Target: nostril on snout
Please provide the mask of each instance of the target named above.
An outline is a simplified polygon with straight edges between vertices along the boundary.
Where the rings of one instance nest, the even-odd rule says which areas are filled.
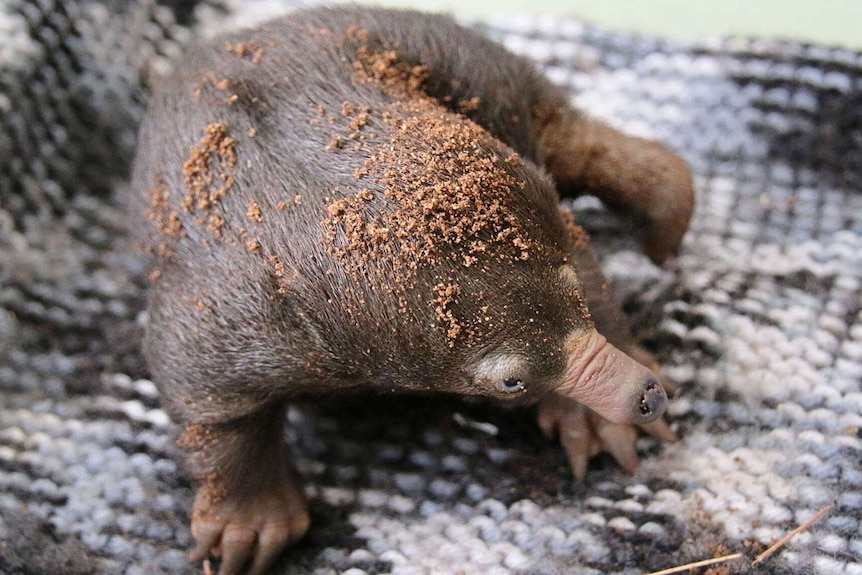
[[[654,377],[647,380],[643,393],[641,396],[639,407],[642,416],[647,417],[657,413],[663,412],[667,401],[666,392],[660,383]]]

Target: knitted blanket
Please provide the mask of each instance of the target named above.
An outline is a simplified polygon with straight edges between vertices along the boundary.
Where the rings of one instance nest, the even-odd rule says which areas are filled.
[[[679,259],[663,268],[655,267],[627,240],[623,226],[589,198],[571,206],[593,235],[619,297],[643,341],[680,385],[668,416],[682,441],[673,445],[641,440],[642,466],[632,477],[620,471],[608,457],[597,457],[585,482],[574,482],[560,447],[543,439],[530,412],[452,398],[344,398],[293,405],[286,431],[308,486],[313,525],[309,535],[279,559],[273,574],[639,574],[738,551],[744,556],[708,573],[745,573],[756,554],[830,503],[835,508],[758,567],[757,573],[862,574],[862,55],[844,50],[771,41],[713,38],[682,44],[604,31],[575,20],[521,17],[469,23],[534,60],[586,110],[629,132],[662,140],[689,160],[696,176],[697,209]],[[126,239],[119,212],[147,90],[193,39],[286,11],[291,2],[222,0],[0,0],[0,573],[201,573],[185,560],[192,489],[177,471],[174,431],[139,355],[145,283],[141,259]]]

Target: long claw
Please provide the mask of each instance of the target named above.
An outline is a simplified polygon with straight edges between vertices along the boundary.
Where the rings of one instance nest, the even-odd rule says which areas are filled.
[[[559,420],[553,410],[540,408],[538,414],[538,425],[544,436],[548,439],[552,439],[556,437],[558,433]]]
[[[654,422],[640,426],[645,431],[652,436],[669,443],[675,443],[679,441],[679,439],[662,417]]]
[[[190,561],[195,562],[202,561],[212,549],[219,545],[219,540],[224,527],[223,523],[212,521],[194,520],[192,523],[192,534],[196,541],[195,547],[187,554]]]
[[[575,480],[582,481],[586,478],[589,457],[592,455],[591,450],[593,441],[592,432],[588,429],[581,430],[577,429],[568,428],[560,435],[560,441],[567,455]],[[585,419],[583,424],[587,424]]]
[[[257,534],[253,529],[246,527],[234,527],[229,525],[225,529],[222,539],[222,561],[217,575],[236,575],[241,572],[244,566],[252,556],[254,552]]]
[[[615,424],[602,420],[594,422],[596,433],[619,465],[629,473],[633,473],[639,467],[639,461],[636,450],[637,429],[632,426]]]
[[[672,398],[675,396],[678,389],[678,385],[672,380],[668,377],[660,372],[656,372],[662,385],[664,388],[668,398]]]
[[[590,410],[584,406],[575,402],[571,402],[570,410],[561,426],[560,439],[569,460],[574,477],[579,481],[585,480],[589,459],[599,451],[599,446],[595,439],[595,433],[590,421]]]
[[[287,545],[293,543],[303,536],[308,529],[310,521],[299,480],[286,462],[278,475],[280,482],[242,498],[226,497],[215,502],[208,496],[206,488],[202,488],[196,498],[191,531],[198,543],[189,555],[191,560],[196,562],[206,558],[208,553],[222,559],[217,575],[261,575]]]
[[[677,390],[678,385],[662,373],[661,366],[652,354],[638,345],[626,348],[626,352],[636,361],[650,370],[657,376],[667,395],[670,399],[674,396]]]
[[[586,477],[589,459],[601,451],[608,451],[623,469],[633,473],[639,466],[636,444],[639,428],[661,440],[673,443],[679,440],[663,419],[638,426],[612,423],[585,406],[569,398],[556,394],[549,394],[539,403],[538,424],[547,437],[557,435],[565,451],[575,478],[580,481]]]
[[[290,525],[283,522],[266,525],[259,535],[257,549],[254,559],[248,570],[247,575],[261,575],[268,566],[276,559],[287,544],[296,538],[292,534]],[[304,533],[307,529],[309,525],[305,524],[297,527],[298,531]]]

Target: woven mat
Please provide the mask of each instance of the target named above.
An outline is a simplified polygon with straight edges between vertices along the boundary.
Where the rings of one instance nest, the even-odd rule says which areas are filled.
[[[308,486],[314,525],[309,536],[281,559],[273,572],[288,574],[636,574],[732,552],[754,555],[829,503],[831,513],[758,568],[758,573],[862,574],[862,146],[862,55],[844,50],[767,41],[707,39],[683,45],[603,31],[577,21],[555,18],[509,18],[469,23],[533,59],[586,110],[632,133],[660,139],[689,159],[696,175],[698,206],[679,260],[662,270],[648,263],[615,220],[589,198],[573,206],[594,235],[608,272],[646,345],[681,385],[668,416],[683,441],[673,446],[642,440],[643,466],[633,477],[623,474],[606,456],[597,458],[585,484],[572,482],[562,451],[539,435],[531,412],[448,398],[430,400],[353,398],[293,406],[287,432]],[[136,130],[149,86],[192,39],[280,13],[287,1],[170,1],[0,0],[0,573],[200,573],[185,560],[192,489],[177,471],[171,427],[138,353],[143,305],[142,264],[125,240],[116,199],[125,190]],[[747,573],[745,560],[710,573]]]

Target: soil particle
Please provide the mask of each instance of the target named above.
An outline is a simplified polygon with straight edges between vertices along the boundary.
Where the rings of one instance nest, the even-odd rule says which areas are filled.
[[[269,259],[273,266],[275,270],[276,275],[279,277],[284,277],[286,274],[286,267],[284,263],[280,259],[278,256],[272,255]]]
[[[226,43],[225,48],[227,52],[232,53],[240,57],[251,60],[254,64],[258,64],[263,59],[264,53],[264,49],[251,42],[238,42],[236,43]]]
[[[170,206],[170,197],[171,191],[161,175],[158,175],[156,184],[150,191],[150,208],[145,214],[147,218],[154,222],[159,230],[170,239],[178,240],[186,236],[185,230],[179,216]]]
[[[189,214],[199,214],[198,222],[217,236],[221,236],[222,228],[225,224],[224,218],[213,210],[233,185],[234,181],[233,170],[237,161],[234,139],[228,136],[226,126],[222,123],[214,123],[207,126],[205,133],[198,146],[191,149],[189,157],[183,165],[183,171],[186,194],[182,201],[183,210]]]
[[[390,141],[372,147],[370,159],[353,174],[356,179],[382,188],[387,209],[371,209],[369,186],[354,195],[338,199],[330,204],[326,221],[328,246],[331,252],[340,258],[387,255],[392,258],[397,268],[414,269],[426,263],[432,265],[448,255],[472,265],[476,254],[494,252],[495,256],[518,260],[528,259],[532,244],[524,232],[512,207],[512,197],[522,184],[505,167],[501,147],[488,133],[472,122],[447,112],[428,98],[394,103],[383,117],[392,127]],[[389,230],[397,245],[382,246],[378,232],[382,229]],[[473,256],[464,260],[463,254]]]
[[[571,240],[575,248],[580,250],[587,249],[591,245],[589,235],[584,228],[576,223],[575,216],[569,211],[564,209],[560,209],[560,215]]]
[[[223,216],[217,213],[209,213],[198,218],[198,223],[205,226],[212,234],[218,237],[222,237],[222,231],[226,222]]]
[[[329,140],[325,147],[326,151],[331,151],[341,149],[343,146],[343,139],[338,135],[334,134],[331,135]]]
[[[366,106],[357,106],[345,100],[342,104],[341,114],[343,116],[351,118],[351,120],[348,124],[348,130],[355,133],[365,126],[366,126],[370,118],[371,109]]]
[[[240,244],[244,245],[249,252],[256,253],[262,253],[264,245],[260,241],[266,237],[264,231],[259,231],[254,235],[250,234],[246,228],[240,228],[239,233],[239,238]],[[238,245],[234,242],[232,242],[233,245]]]
[[[290,282],[288,276],[288,268],[280,258],[276,255],[270,255],[268,259],[273,268],[273,272],[278,284],[278,293],[282,295],[288,293],[290,286]]]
[[[190,451],[198,451],[204,448],[212,442],[214,435],[212,429],[208,426],[204,425],[194,424],[186,427],[176,442],[177,447],[183,450]]]
[[[450,112],[421,89],[429,74],[424,67],[400,61],[397,51],[386,46],[371,47],[366,30],[351,28],[344,40],[357,48],[352,66],[356,83],[375,86],[391,98],[391,102],[373,111],[344,101],[341,115],[350,117],[349,130],[363,128],[372,118],[388,128],[388,136],[367,143],[367,160],[352,174],[362,189],[350,195],[333,189],[334,198],[328,202],[324,241],[329,252],[346,264],[349,273],[360,275],[362,268],[385,260],[395,274],[392,290],[403,300],[402,291],[410,288],[417,269],[435,266],[448,259],[469,268],[485,257],[509,262],[526,261],[537,247],[518,216],[524,182],[515,175],[523,160],[476,123],[462,115]],[[430,304],[451,348],[471,331],[454,316],[453,307],[461,287],[451,282],[436,284]],[[481,100],[473,98],[459,104],[464,112],[477,109]]]
[[[214,472],[202,477],[202,484],[200,488],[200,493],[210,505],[216,505],[223,501],[228,495],[227,490],[221,477],[218,473]],[[201,513],[199,510],[195,513]]]
[[[208,73],[200,84],[197,85],[194,91],[194,97],[198,102],[203,98],[205,91],[212,91],[212,88],[218,92],[228,92],[227,94],[218,94],[218,98],[220,98],[222,103],[229,105],[235,103],[240,98],[235,94],[228,93],[231,88],[231,81],[226,78],[219,78],[212,73]]]
[[[354,132],[356,132],[360,130],[367,125],[370,117],[370,110],[364,110],[359,113],[351,121],[348,125],[348,128]]]
[[[396,98],[402,98],[416,95],[421,93],[423,85],[428,77],[428,71],[424,66],[407,64],[399,61],[397,52],[393,50],[378,52],[374,51],[365,44],[357,50],[357,57],[353,65],[354,69],[357,73],[356,79],[361,83],[373,83],[378,85],[387,93]]]
[[[478,111],[481,101],[478,96],[463,100],[458,101],[458,109],[460,113],[466,114],[472,112]]]
[[[463,332],[463,328],[453,311],[452,306],[457,303],[457,298],[461,290],[459,285],[454,283],[438,283],[433,289],[435,297],[432,299],[438,324],[442,326],[445,331],[448,342],[450,348],[454,347],[456,342]]]
[[[246,216],[253,222],[259,223],[263,221],[263,219],[260,205],[256,202],[251,202],[249,205]]]
[[[318,110],[319,118],[312,118],[309,122],[314,125],[320,125],[322,119],[325,119],[328,125],[337,126],[340,132],[329,136],[325,149],[331,151],[345,149],[349,143],[354,142],[350,149],[356,151],[363,147],[362,143],[367,137],[376,138],[378,134],[374,133],[367,135],[361,132],[369,123],[371,119],[371,109],[367,106],[359,106],[348,101],[342,102],[340,115],[327,116],[321,106]],[[346,118],[347,122],[343,123]]]
[[[341,114],[345,116],[351,116],[356,113],[356,106],[348,101],[344,101],[342,104]]]
[[[226,126],[222,123],[214,123],[207,126],[205,135],[201,140],[199,146],[191,149],[189,157],[183,166],[184,180],[188,193],[183,202],[184,209],[188,213],[209,208],[218,203],[233,184],[232,168],[236,165],[235,143],[233,138],[227,136]],[[213,173],[213,160],[217,160],[222,172]]]
[[[369,180],[385,188],[384,195],[390,206],[374,215],[361,202],[369,200],[366,189],[355,196],[336,200],[335,211],[329,211],[327,241],[331,250],[336,256],[388,255],[394,259],[396,268],[415,269],[424,262],[432,265],[445,252],[469,266],[475,263],[475,254],[488,252],[493,246],[497,256],[509,255],[516,259],[528,259],[531,246],[512,209],[512,194],[522,185],[503,164],[522,161],[518,157],[478,125],[462,116],[450,113],[421,89],[428,75],[423,67],[400,61],[396,49],[371,48],[368,31],[354,26],[347,31],[344,41],[358,44],[353,65],[358,82],[377,86],[395,100],[379,114],[390,127],[390,139],[371,148],[371,158],[353,174],[357,180]],[[344,101],[341,113],[354,117],[355,127],[365,126],[370,116],[370,110]],[[380,230],[386,230],[386,239],[395,239],[397,245],[382,246]],[[471,105],[479,106],[479,98],[472,98]],[[343,223],[345,235],[341,236],[338,229]],[[337,240],[346,237],[346,244]]]

